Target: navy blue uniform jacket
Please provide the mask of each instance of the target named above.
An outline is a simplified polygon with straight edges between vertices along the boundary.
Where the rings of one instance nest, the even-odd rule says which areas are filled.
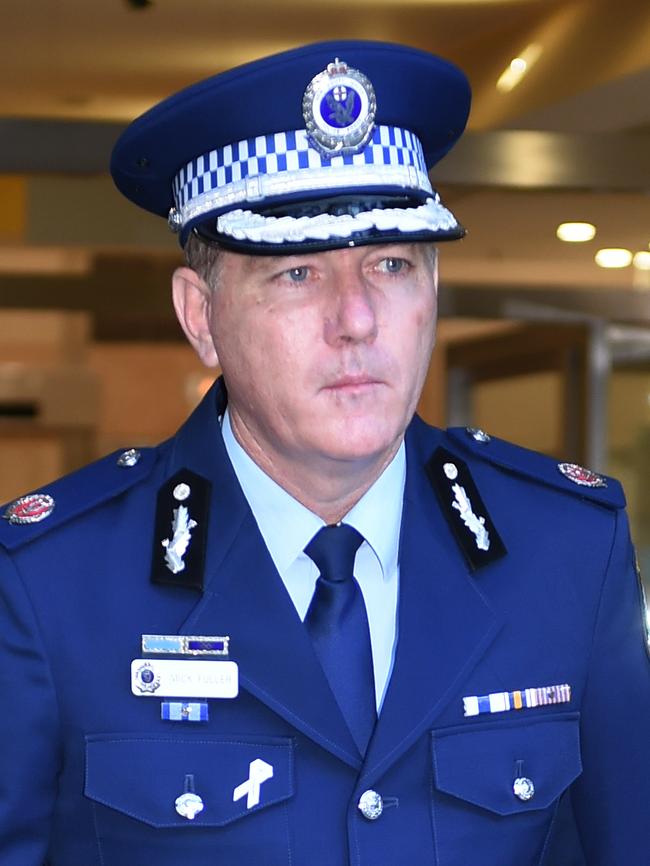
[[[362,761],[317,662],[308,637],[274,567],[223,449],[213,391],[174,438],[155,449],[145,449],[136,467],[119,467],[115,454],[46,488],[57,501],[52,516],[35,525],[0,527],[0,866],[440,866],[642,866],[650,859],[650,667],[645,649],[637,580],[620,487],[613,480],[603,489],[580,488],[562,476],[552,460],[494,439],[481,445],[464,431],[440,432],[415,419],[407,432],[407,471],[400,555],[399,640],[390,686],[368,752]],[[230,658],[239,664],[241,693],[233,700],[210,700],[209,722],[163,722],[160,698],[132,695],[129,664],[140,655],[141,634],[230,635]],[[157,492],[182,467],[211,481],[211,503],[205,555],[205,592],[150,582]],[[466,464],[505,550],[472,570],[424,468],[440,445]],[[571,686],[571,702],[465,718],[462,697],[566,683]],[[233,789],[247,779],[250,762],[258,758],[273,766],[273,777],[261,785],[258,805],[233,800]],[[190,773],[205,807],[192,821],[173,807]],[[360,795],[370,788],[384,797],[384,812],[372,822],[356,808]],[[535,795],[525,802],[513,795],[513,779],[521,772],[535,784]]]

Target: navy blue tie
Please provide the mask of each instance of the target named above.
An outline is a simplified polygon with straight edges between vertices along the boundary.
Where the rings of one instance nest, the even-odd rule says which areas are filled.
[[[361,754],[364,755],[377,718],[372,655],[367,615],[362,593],[353,573],[355,555],[363,540],[361,534],[348,524],[324,526],[305,547],[305,552],[314,562],[321,572],[305,620],[306,626],[330,686]]]

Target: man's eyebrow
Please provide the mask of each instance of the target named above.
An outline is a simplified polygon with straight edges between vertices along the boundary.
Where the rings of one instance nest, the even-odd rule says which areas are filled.
[[[243,268],[243,273],[246,275],[253,275],[262,271],[267,267],[268,269],[268,264],[265,260],[269,257],[263,256],[257,256],[249,255],[244,257]]]
[[[290,255],[275,255],[249,256],[245,266],[248,273],[256,273],[276,269],[281,270],[285,267],[290,267],[292,262],[301,258],[300,254]]]

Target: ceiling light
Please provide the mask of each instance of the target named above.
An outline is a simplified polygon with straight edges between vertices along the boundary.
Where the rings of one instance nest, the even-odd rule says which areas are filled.
[[[633,265],[636,269],[646,271],[650,271],[650,252],[646,251],[639,251],[634,254],[633,261]]]
[[[518,85],[523,78],[530,70],[541,54],[542,50],[541,45],[535,43],[531,43],[516,57],[512,59],[497,81],[496,88],[501,92],[508,92]]]
[[[598,266],[605,268],[623,268],[629,266],[632,261],[632,254],[630,250],[619,248],[603,248],[598,251],[595,256],[595,261]]]
[[[561,241],[577,243],[589,241],[593,239],[596,233],[596,228],[593,224],[586,222],[566,222],[561,224],[557,227],[556,234]]]

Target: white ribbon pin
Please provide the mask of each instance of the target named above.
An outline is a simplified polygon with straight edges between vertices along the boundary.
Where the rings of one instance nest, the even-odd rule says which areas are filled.
[[[252,761],[249,765],[249,776],[247,780],[235,788],[233,792],[233,803],[247,795],[247,809],[250,809],[259,804],[260,798],[260,786],[266,781],[273,777],[273,766],[258,758]]]

